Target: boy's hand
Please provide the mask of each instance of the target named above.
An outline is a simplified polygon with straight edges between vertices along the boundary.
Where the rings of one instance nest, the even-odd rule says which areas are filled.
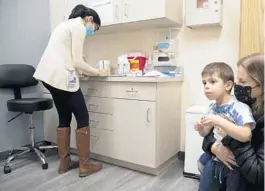
[[[203,130],[203,127],[200,121],[197,121],[194,126],[194,128],[195,130],[200,132],[201,131]]]
[[[211,115],[207,116],[201,120],[202,127],[203,126],[221,126],[222,122],[224,119],[221,117],[217,115]]]

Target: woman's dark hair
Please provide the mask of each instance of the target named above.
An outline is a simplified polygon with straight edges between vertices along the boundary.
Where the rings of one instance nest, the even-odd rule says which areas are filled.
[[[76,5],[71,12],[71,14],[70,14],[68,19],[76,18],[79,17],[83,18],[87,16],[92,16],[93,18],[93,22],[99,26],[101,26],[101,21],[99,16],[97,12],[96,11],[81,4],[77,5]]]

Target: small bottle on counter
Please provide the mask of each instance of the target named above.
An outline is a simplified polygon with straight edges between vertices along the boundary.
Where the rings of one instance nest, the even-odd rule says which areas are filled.
[[[130,62],[126,59],[125,61],[124,59],[123,68],[123,74],[128,74],[130,71]]]
[[[144,74],[148,73],[148,72],[153,70],[153,65],[152,58],[153,57],[149,56],[147,61],[145,65],[144,72]]]

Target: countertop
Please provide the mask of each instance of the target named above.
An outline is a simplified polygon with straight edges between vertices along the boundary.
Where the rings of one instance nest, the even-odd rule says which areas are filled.
[[[96,76],[98,77],[81,77],[80,79],[81,83],[83,81],[102,81],[119,82],[149,82],[154,83],[171,82],[182,82],[183,80],[183,76],[171,77],[162,77],[154,76],[150,77],[142,76],[112,76],[100,77]]]

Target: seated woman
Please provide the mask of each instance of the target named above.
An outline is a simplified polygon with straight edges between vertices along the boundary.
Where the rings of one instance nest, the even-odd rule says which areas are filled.
[[[206,136],[203,142],[203,150],[207,153],[215,156],[230,167],[232,166],[228,165],[234,163],[233,159],[234,157],[237,164],[238,164],[241,175],[247,182],[247,191],[259,191],[264,190],[264,54],[260,53],[255,53],[239,60],[238,65],[237,83],[235,86],[235,95],[238,100],[247,104],[252,108],[253,115],[256,121],[255,129],[252,132],[251,144],[247,143],[241,143],[227,135],[221,142],[223,143],[217,143],[213,135],[213,132]]]

